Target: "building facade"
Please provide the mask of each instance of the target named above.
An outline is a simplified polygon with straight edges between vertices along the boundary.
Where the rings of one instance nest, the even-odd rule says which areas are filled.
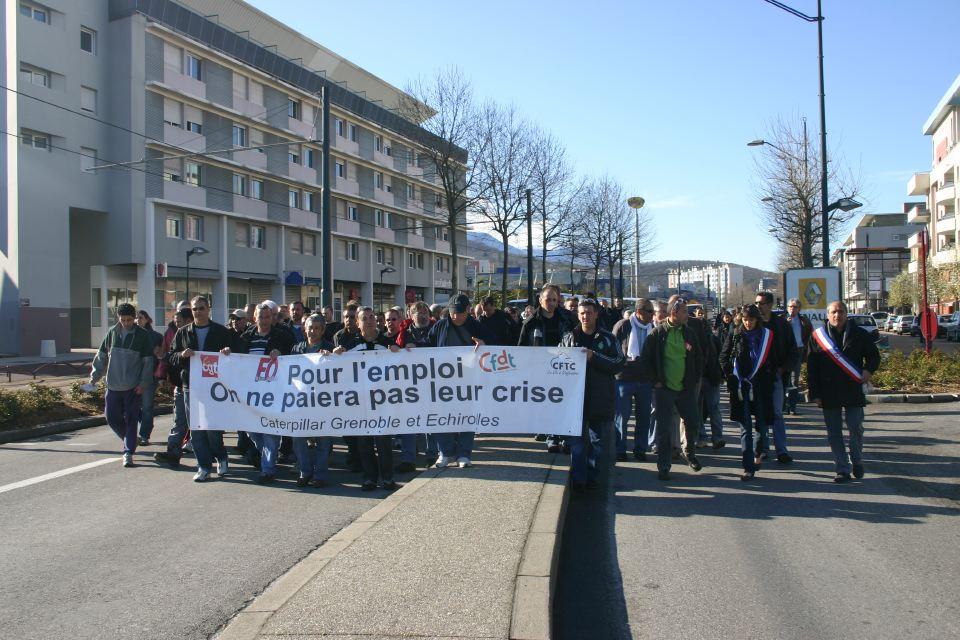
[[[907,267],[910,261],[910,251],[907,247],[908,238],[920,230],[923,224],[907,222],[907,213],[920,204],[905,203],[903,213],[864,215],[833,256],[834,265],[840,267],[842,272],[844,297],[851,313],[868,313],[872,311],[883,311],[889,309],[888,296],[891,281]]]
[[[688,268],[668,270],[668,287],[672,293],[679,289],[690,293],[696,297],[720,301],[720,304],[725,304],[730,290],[744,286],[744,273],[742,267],[725,263],[710,263]]]
[[[957,222],[958,198],[956,183],[960,166],[960,147],[956,144],[960,138],[960,77],[959,75],[936,106],[923,126],[923,134],[931,137],[932,145],[931,170],[913,174],[907,185],[907,195],[925,197],[925,206],[913,206],[907,213],[908,221],[926,226],[928,237],[928,256],[931,266],[944,269],[944,277],[958,279],[960,267],[960,254],[958,250],[958,227]],[[912,254],[908,268],[911,274],[919,272],[920,233],[913,233],[908,240],[908,248]],[[933,301],[939,304],[941,313],[947,313],[957,309],[957,299]]]
[[[321,203],[323,122],[320,89],[330,98],[329,153],[333,304],[338,311],[351,298],[372,305],[402,304],[418,299],[443,302],[451,293],[453,267],[464,284],[466,258],[453,266],[442,190],[417,141],[426,139],[421,127],[398,116],[395,108],[404,97],[400,91],[239,0],[117,0],[79,3],[66,0],[7,2],[3,16],[5,85],[11,87],[0,106],[8,134],[0,159],[8,179],[0,214],[0,260],[5,275],[0,298],[0,353],[38,353],[41,339],[56,339],[57,348],[96,346],[113,322],[113,309],[126,300],[150,311],[158,324],[170,318],[176,302],[190,295],[209,294],[216,320],[225,321],[228,310],[268,298],[320,304],[322,267]],[[465,232],[458,228],[459,247],[466,247]]]

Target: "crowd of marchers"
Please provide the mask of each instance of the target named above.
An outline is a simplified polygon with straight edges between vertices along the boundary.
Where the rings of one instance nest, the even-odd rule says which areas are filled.
[[[606,438],[614,437],[617,461],[628,460],[628,449],[639,462],[654,454],[660,481],[669,481],[672,462],[681,460],[697,472],[703,467],[696,450],[709,446],[716,450],[725,447],[721,387],[727,386],[728,418],[739,425],[743,480],[752,480],[770,455],[771,432],[777,464],[792,464],[785,414],[796,413],[800,397],[800,370],[806,361],[809,400],[822,409],[829,444],[835,458],[837,483],[864,476],[862,457],[864,389],[879,364],[878,350],[866,332],[846,319],[846,306],[839,301],[830,304],[827,323],[815,329],[800,311],[800,302],[791,299],[785,314],[773,313],[773,294],[760,292],[755,303],[731,310],[722,309],[710,320],[698,306],[691,315],[684,299],[677,295],[664,302],[640,298],[631,312],[588,295],[563,299],[559,288],[548,284],[540,291],[535,307],[499,309],[489,296],[474,306],[465,294],[454,295],[446,305],[418,302],[379,313],[370,307],[348,302],[337,320],[330,306],[313,313],[297,300],[281,306],[269,299],[230,313],[227,327],[210,320],[210,301],[201,295],[181,304],[162,334],[154,329],[150,314],[123,303],[117,309],[117,324],[108,331],[93,362],[90,384],[104,379],[107,423],[122,441],[122,464],[131,468],[137,447],[150,445],[155,394],[159,384],[173,387],[174,420],[163,449],[152,456],[157,463],[177,468],[188,451],[196,458],[195,482],[230,474],[230,459],[221,431],[189,428],[190,361],[199,352],[242,353],[277,358],[293,354],[317,353],[332,356],[352,351],[390,350],[400,359],[408,348],[494,345],[581,348],[587,359],[581,434],[577,436],[537,435],[551,453],[569,454],[572,489],[579,491],[597,488]],[[344,437],[347,468],[361,475],[361,490],[396,490],[395,473],[409,473],[421,466],[472,467],[474,432],[444,433]],[[335,437],[293,437],[238,431],[235,454],[259,471],[256,482],[267,485],[282,477],[280,468],[292,464],[297,487],[325,487]],[[845,421],[849,435],[849,454],[843,431]]]

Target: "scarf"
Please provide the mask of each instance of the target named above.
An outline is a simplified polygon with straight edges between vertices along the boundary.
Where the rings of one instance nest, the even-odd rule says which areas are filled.
[[[639,358],[647,335],[652,328],[652,324],[644,324],[640,322],[635,313],[630,316],[631,330],[628,342],[627,356],[632,359]]]

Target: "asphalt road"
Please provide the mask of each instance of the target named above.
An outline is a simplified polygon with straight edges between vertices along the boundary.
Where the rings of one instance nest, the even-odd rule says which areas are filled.
[[[892,333],[884,332],[881,334],[887,338],[891,348],[896,349],[904,353],[909,353],[918,348],[922,348],[919,338],[906,335],[900,335]],[[960,351],[960,342],[951,341],[949,342],[944,338],[940,338],[934,341],[932,348],[947,353],[955,353]]]
[[[789,417],[791,449],[798,460],[789,467],[767,462],[753,483],[739,482],[739,447],[728,424],[728,447],[718,455],[702,452],[703,471],[698,474],[675,466],[672,483],[659,483],[653,463],[621,463],[614,469],[608,494],[576,498],[570,503],[563,543],[555,613],[556,638],[751,638],[808,640],[814,638],[960,638],[960,403],[938,405],[882,405],[869,407],[865,451],[866,479],[844,485],[833,484],[833,465],[823,432],[809,407],[801,418]]]
[[[287,569],[378,501],[382,492],[360,493],[356,474],[333,468],[328,488],[303,490],[294,487],[292,473],[271,487],[253,484],[254,469],[236,463],[231,478],[193,484],[191,466],[175,471],[153,464],[151,455],[162,447],[150,446],[135,455],[136,468],[126,469],[120,465],[118,438],[106,427],[0,446],[0,632],[0,637],[18,640],[63,638],[104,640],[112,638],[200,639],[209,637],[236,611]],[[169,430],[170,417],[158,418],[154,440]],[[339,445],[331,462],[343,463]],[[66,470],[69,474],[46,479],[40,477]]]

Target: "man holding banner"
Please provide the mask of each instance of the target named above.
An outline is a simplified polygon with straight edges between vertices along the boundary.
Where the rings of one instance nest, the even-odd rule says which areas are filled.
[[[830,446],[836,462],[836,475],[833,482],[842,483],[851,479],[851,461],[853,476],[859,479],[865,475],[862,459],[864,409],[865,403],[864,388],[871,380],[880,363],[880,355],[875,343],[866,331],[847,319],[847,306],[841,301],[834,301],[827,308],[828,323],[813,333],[808,360],[808,382],[810,399],[822,408]],[[843,431],[844,413],[849,434],[849,458],[844,444]]]

